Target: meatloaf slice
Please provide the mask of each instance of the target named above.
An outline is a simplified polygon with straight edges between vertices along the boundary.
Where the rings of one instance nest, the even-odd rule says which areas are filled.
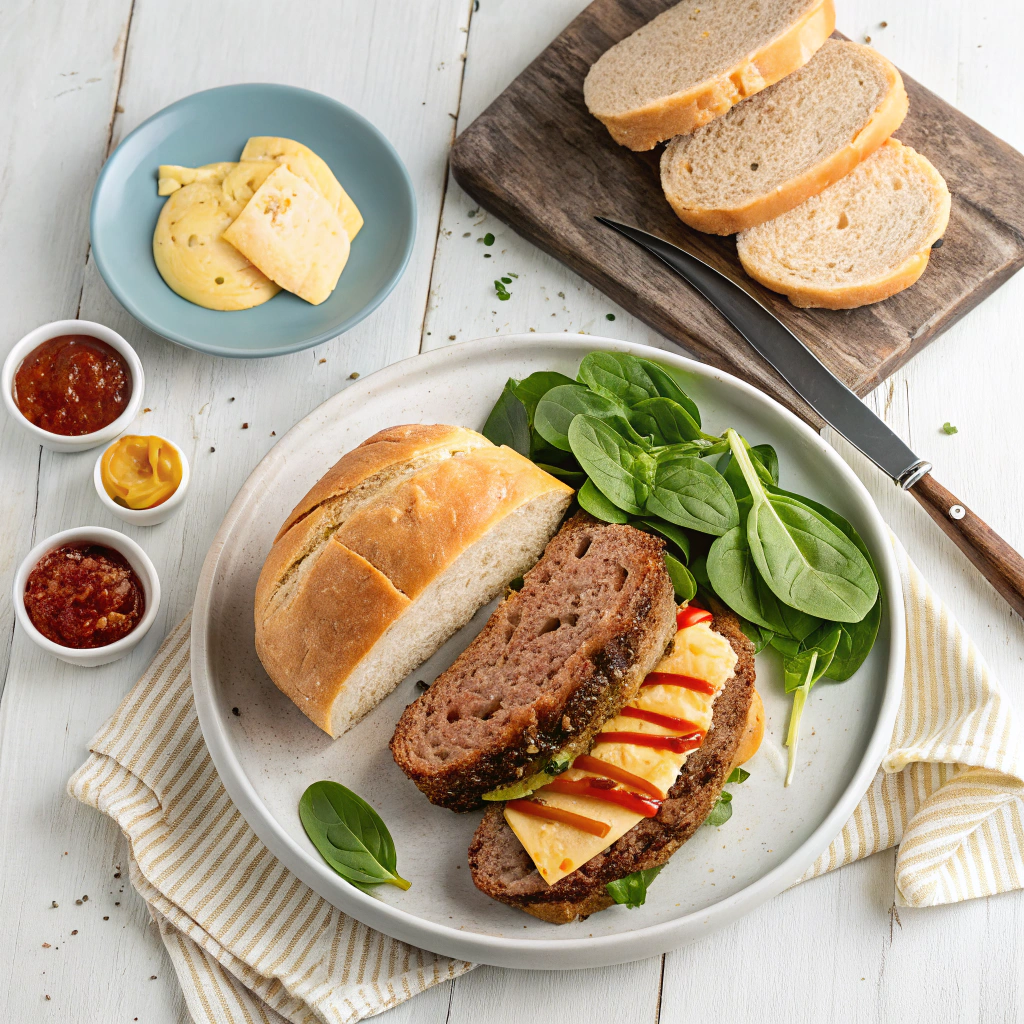
[[[712,726],[702,746],[687,759],[678,778],[656,816],[641,821],[606,850],[554,884],[548,886],[536,870],[531,859],[503,817],[503,805],[492,806],[485,815],[469,848],[469,862],[474,883],[480,890],[495,899],[553,923],[567,923],[611,906],[614,902],[604,886],[633,872],[662,865],[702,824],[710,812],[732,768],[737,749],[744,732],[754,691],[754,651],[733,613],[716,606],[712,627],[728,639],[739,656],[734,673],[714,702]]]
[[[675,633],[675,595],[664,564],[662,540],[629,526],[604,524],[581,512],[570,519],[549,543],[541,560],[525,575],[523,587],[502,602],[478,636],[428,691],[404,711],[390,744],[396,764],[435,804],[461,811],[480,806],[484,793],[539,771],[555,753],[566,749],[571,757],[588,749],[599,728],[636,694],[645,676],[659,661]]]

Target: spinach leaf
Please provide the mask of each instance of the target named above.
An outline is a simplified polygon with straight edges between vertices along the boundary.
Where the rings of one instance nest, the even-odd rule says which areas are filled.
[[[784,659],[784,669],[785,691],[794,693],[794,702],[785,744],[789,749],[788,764],[785,785],[791,784],[795,770],[801,717],[811,688],[826,673],[839,641],[840,626],[825,622],[815,633],[808,637],[797,654]]]
[[[482,432],[486,438],[496,445],[506,445],[529,459],[530,453],[531,432],[527,408],[517,396],[515,390],[519,383],[515,378],[509,378],[499,398],[488,417]]]
[[[748,453],[760,480],[769,490],[779,482],[779,466],[777,454],[771,445],[764,444],[749,448]],[[717,467],[729,484],[738,500],[748,496],[750,492],[745,482],[737,461],[732,457],[731,452],[720,460]]]
[[[684,602],[692,600],[696,596],[697,588],[696,581],[684,564],[666,551],[664,557],[669,576],[672,581],[676,597],[679,601]]]
[[[685,530],[674,524],[652,517],[646,517],[639,520],[634,524],[651,532],[656,532],[672,543],[681,554],[684,563],[689,561],[690,553],[690,540]]]
[[[690,561],[688,566],[698,585],[706,588],[710,590],[715,590],[710,581],[707,569],[707,555],[698,555]]]
[[[384,822],[369,804],[352,791],[334,781],[318,781],[309,786],[300,798],[298,810],[301,822],[309,838],[330,866],[347,881],[359,888],[384,883],[389,883],[407,890],[411,884],[397,874],[397,856],[393,840]]]
[[[717,827],[728,821],[732,815],[731,803],[733,798],[733,794],[723,789],[720,793],[711,811],[703,824],[708,826]],[[743,783],[751,774],[741,767],[733,769],[724,784]]]
[[[858,622],[869,612],[878,594],[878,585],[869,562],[860,549],[832,523],[806,505],[792,498],[766,492],[739,435],[731,430],[726,434],[751,494],[752,504],[746,523],[747,539],[755,565],[773,593],[784,603],[801,611],[837,622]]]
[[[740,625],[743,632],[751,641],[754,647],[754,653],[758,654],[768,646],[775,635],[771,630],[740,617]]]
[[[597,488],[620,509],[638,515],[644,511],[654,473],[654,461],[642,448],[627,441],[602,420],[585,414],[575,415],[569,426],[567,435],[574,455]]]
[[[648,888],[661,870],[663,866],[658,866],[653,868],[642,870],[606,884],[606,890],[616,903],[634,909],[643,905],[646,899]]]
[[[578,384],[556,386],[546,393],[538,403],[534,420],[535,428],[542,438],[555,448],[571,452],[571,447],[568,437],[569,426],[577,415],[586,415],[607,421],[612,428],[625,439],[643,447],[647,442],[630,426],[627,410],[617,400],[593,392]]]
[[[587,478],[585,473],[581,470],[568,469],[558,466],[545,463],[539,461],[535,461],[536,466],[553,476],[577,488],[583,485]]]
[[[529,419],[532,427],[538,402],[546,393],[556,387],[576,384],[573,379],[557,371],[537,371],[522,380],[515,386],[514,391],[527,410]]]
[[[634,357],[651,380],[655,388],[657,396],[670,399],[683,407],[697,425],[701,427],[701,418],[699,410],[695,402],[686,395],[675,380],[665,368],[654,362],[640,357]]]
[[[879,630],[882,610],[880,594],[873,607],[859,623],[839,623],[840,633],[839,643],[826,674],[827,678],[840,682],[845,681],[855,674],[872,649]]]
[[[735,767],[726,780],[726,784],[741,783],[747,780],[750,776],[750,772],[741,767]]]
[[[598,519],[610,523],[626,524],[629,520],[628,515],[611,502],[596,486],[591,479],[587,478],[577,493],[577,500],[582,508]]]
[[[731,489],[715,468],[693,456],[675,456],[669,451],[657,457],[653,486],[646,501],[646,511],[672,523],[716,536],[722,536],[739,523],[739,511]]]
[[[672,445],[701,440],[705,438],[699,426],[682,406],[668,398],[659,397],[644,400],[633,406],[629,414],[630,422],[640,435],[651,436],[655,445]]]
[[[593,352],[584,357],[578,371],[578,379],[592,391],[610,398],[617,399],[629,407],[646,399],[659,396],[659,391],[639,359],[626,353],[608,352]]]

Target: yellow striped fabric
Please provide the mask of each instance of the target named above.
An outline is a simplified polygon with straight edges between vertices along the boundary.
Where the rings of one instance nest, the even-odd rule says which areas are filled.
[[[201,735],[191,694],[187,619],[165,641],[149,669],[90,744],[91,756],[68,782],[71,795],[115,818],[129,841],[131,882],[147,903],[169,953],[193,1019],[202,1024],[348,1023],[375,1014],[474,966],[419,950],[367,928],[325,902],[273,858],[234,808],[215,771]],[[900,897],[913,906],[935,905],[1024,887],[1024,746],[1007,701],[979,655],[894,539],[907,609],[908,650],[903,701],[890,749],[870,789],[839,837],[803,877],[809,878],[900,843],[895,876]]]
[[[232,804],[217,775],[202,738],[192,698],[189,668],[189,631],[186,619],[165,641],[149,669],[89,745],[93,753],[67,784],[70,794],[115,819],[128,839],[130,880],[147,903],[173,963],[193,1020],[206,1024],[351,1022],[375,1014],[474,966],[417,949],[366,927],[325,902],[271,855]]]
[[[898,903],[919,907],[932,906],[1024,888],[1024,735],[999,684],[991,677],[984,660],[929,586],[896,538],[892,538],[903,586],[907,625],[907,654],[902,701],[888,754],[849,823],[804,877],[812,877],[898,844],[896,883]]]

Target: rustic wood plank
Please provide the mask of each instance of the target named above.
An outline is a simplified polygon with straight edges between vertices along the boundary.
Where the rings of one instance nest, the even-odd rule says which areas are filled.
[[[460,135],[452,154],[452,171],[472,196],[530,240],[558,258],[641,319],[701,358],[758,384],[814,422],[816,417],[711,308],[658,261],[592,220],[599,213],[639,226],[683,246],[747,288],[786,322],[843,379],[860,394],[867,393],[1024,265],[1024,214],[1018,200],[1024,188],[1024,157],[909,77],[905,78],[912,108],[897,136],[933,158],[953,192],[953,207],[945,246],[933,255],[931,268],[916,286],[880,304],[849,311],[800,310],[745,277],[736,257],[734,239],[703,235],[678,222],[662,195],[657,173],[658,152],[637,155],[615,144],[582,103],[582,82],[591,63],[610,46],[671,5],[671,0],[596,0]]]

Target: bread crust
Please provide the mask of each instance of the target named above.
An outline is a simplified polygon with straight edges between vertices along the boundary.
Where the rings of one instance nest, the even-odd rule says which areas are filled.
[[[747,274],[767,288],[785,295],[794,306],[805,308],[850,309],[884,300],[911,286],[920,278],[927,266],[934,243],[942,237],[948,225],[951,199],[945,180],[925,157],[894,139],[888,139],[884,144],[900,146],[916,160],[919,169],[928,179],[931,186],[936,213],[933,226],[920,250],[906,258],[902,263],[870,281],[839,288],[804,286],[795,286],[790,282],[776,278],[756,263],[744,261],[741,250],[740,259]]]
[[[623,114],[596,111],[587,99],[588,110],[604,124],[616,142],[634,151],[646,151],[676,135],[689,134],[727,111],[742,100],[777,82],[807,62],[833,32],[835,25],[834,0],[820,0],[815,6],[760,50],[746,56],[733,67],[686,90],[667,97],[663,97]]]
[[[660,866],[704,823],[733,768],[746,728],[755,687],[754,647],[743,633],[736,615],[714,601],[712,628],[728,639],[739,657],[734,672],[715,702],[712,727],[701,747],[689,757],[656,817],[642,820],[608,849],[552,885],[545,884],[503,817],[503,804],[489,809],[475,834],[469,850],[469,863],[474,883],[490,897],[552,923],[568,923],[614,904],[607,892],[606,884],[633,872]],[[495,880],[491,860],[499,846],[512,851],[518,876],[514,885]]]
[[[778,217],[818,194],[845,176],[886,142],[902,123],[908,111],[909,102],[899,70],[884,58],[879,58],[886,66],[889,86],[884,97],[865,125],[848,144],[767,194],[755,197],[735,207],[710,209],[688,207],[683,199],[672,191],[668,181],[667,168],[671,161],[672,147],[666,148],[661,161],[663,190],[674,211],[683,222],[702,232],[724,235],[736,233]],[[861,44],[847,43],[853,47]]]
[[[414,425],[382,431],[343,457],[294,509],[266,560],[257,585],[254,606],[256,652],[272,680],[315,724],[332,735],[332,708],[358,664],[431,582],[502,520],[533,499],[557,490],[567,505],[573,490],[509,448],[497,448],[480,435],[460,427]],[[460,453],[431,462],[354,511],[345,522],[339,523],[324,512],[327,502],[390,466],[450,445]]]

